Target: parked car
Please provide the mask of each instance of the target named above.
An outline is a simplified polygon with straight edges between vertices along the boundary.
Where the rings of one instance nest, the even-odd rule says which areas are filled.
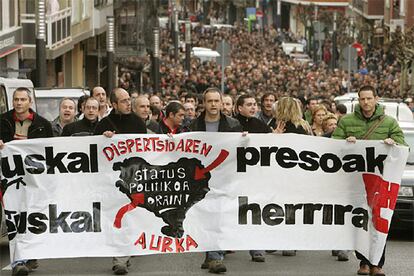
[[[282,42],[282,48],[283,52],[287,55],[291,54],[291,52],[296,53],[304,53],[304,45],[300,43],[292,43]]]
[[[391,225],[392,229],[409,230],[414,230],[414,122],[399,122],[399,124],[404,133],[405,139],[410,148],[410,150],[406,166],[402,178],[397,201],[394,212],[394,214]]]
[[[383,105],[385,109],[385,114],[390,116],[394,118],[398,121],[414,121],[413,113],[412,112],[406,103],[396,100],[392,99],[380,98],[379,100],[379,104]],[[358,104],[358,93],[354,92],[351,92],[335,98],[334,100],[336,104],[344,104],[347,108],[347,113],[352,113],[355,109],[355,105]]]
[[[313,61],[312,60],[309,56],[309,55],[302,53],[290,53],[289,56],[293,59],[300,62],[302,64],[309,64],[311,66],[313,65]]]
[[[200,62],[209,61],[215,61],[217,57],[220,57],[220,55],[218,52],[208,48],[198,47],[193,47],[192,50],[192,55],[200,59]]]

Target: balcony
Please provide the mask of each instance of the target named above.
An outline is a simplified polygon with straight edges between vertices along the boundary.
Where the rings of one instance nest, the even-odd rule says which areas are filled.
[[[72,40],[71,33],[71,9],[72,8],[68,7],[52,14],[46,14],[46,48],[52,50],[56,49],[61,46],[64,45]],[[21,14],[21,22],[23,30],[23,42],[24,46],[28,47],[32,47],[35,45],[36,37],[36,14]]]

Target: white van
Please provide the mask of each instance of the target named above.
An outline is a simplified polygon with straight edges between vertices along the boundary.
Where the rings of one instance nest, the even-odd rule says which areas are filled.
[[[33,94],[34,88],[32,81],[28,79],[6,78],[4,78],[0,77],[0,114],[12,109],[13,107],[13,93],[17,88],[22,87],[28,88]],[[36,110],[36,107],[35,98],[33,97],[34,104],[32,106],[33,109]]]
[[[293,51],[296,53],[304,53],[304,45],[299,43],[290,43],[282,42],[282,49],[285,54],[288,55]]]
[[[83,88],[38,88],[34,89],[33,84],[30,80],[26,79],[8,78],[0,78],[0,114],[12,109],[13,107],[13,92],[19,87],[25,87],[32,91],[33,95],[33,100],[32,109],[36,111],[40,115],[51,121],[57,117],[59,113],[59,103],[64,98],[70,98],[74,99],[76,103],[81,96],[89,95],[89,91]]]
[[[385,114],[390,116],[394,118],[398,121],[414,121],[413,113],[407,105],[403,102],[398,101],[391,99],[386,99],[380,98],[378,103],[384,106]],[[344,104],[347,108],[347,113],[352,113],[355,109],[355,105],[358,104],[358,92],[351,92],[335,98],[334,100],[336,104]]]
[[[82,96],[89,96],[90,92],[82,88],[51,88],[53,89],[45,88],[46,89],[40,88],[42,89],[35,89],[35,95],[36,101],[37,113],[45,118],[50,121],[53,121],[59,114],[59,107],[60,101],[64,98],[70,98],[74,100],[77,105],[78,99]]]
[[[193,47],[192,50],[192,55],[200,59],[200,62],[209,61],[215,61],[217,57],[220,57],[220,53],[211,49],[207,48],[199,47]]]

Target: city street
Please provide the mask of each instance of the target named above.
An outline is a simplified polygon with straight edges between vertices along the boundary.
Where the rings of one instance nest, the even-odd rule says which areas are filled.
[[[355,257],[351,254],[349,262],[339,262],[326,251],[301,251],[294,257],[283,257],[280,252],[267,254],[265,263],[251,263],[248,252],[239,252],[227,255],[225,261],[228,271],[225,275],[356,275],[358,263]],[[207,270],[200,270],[200,265],[204,258],[204,253],[192,253],[183,255],[171,254],[136,257],[132,259],[132,265],[128,275],[208,275]],[[111,275],[111,258],[82,258],[76,259],[41,260],[39,269],[30,275]],[[399,232],[392,235],[388,243],[385,270],[386,274],[391,276],[408,275],[413,275],[412,262],[414,258],[414,242],[413,233],[403,233]],[[9,263],[9,253],[7,242],[3,237],[0,244],[0,264],[2,268],[0,275],[11,275]]]

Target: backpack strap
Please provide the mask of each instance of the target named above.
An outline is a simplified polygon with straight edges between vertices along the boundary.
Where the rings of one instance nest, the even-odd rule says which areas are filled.
[[[384,115],[382,115],[379,119],[379,120],[375,122],[365,134],[362,138],[362,140],[367,140],[372,134],[379,126],[384,120],[386,116]]]

